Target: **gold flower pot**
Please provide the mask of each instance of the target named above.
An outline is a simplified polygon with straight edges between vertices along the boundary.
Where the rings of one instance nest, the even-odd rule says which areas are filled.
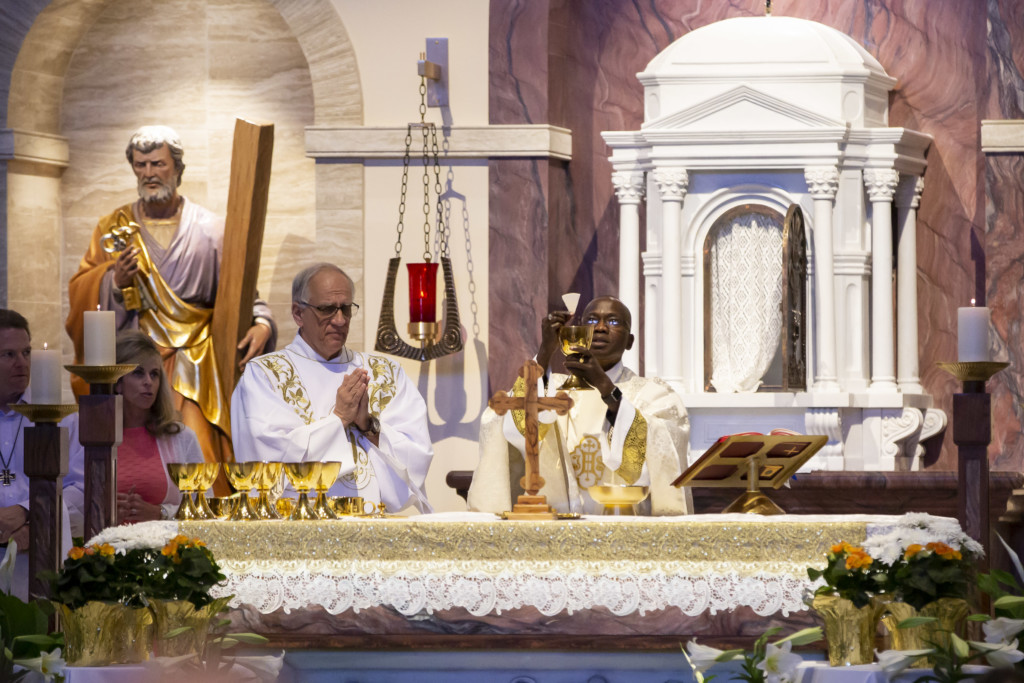
[[[890,649],[907,650],[930,649],[934,645],[943,648],[949,648],[950,632],[963,636],[965,620],[970,611],[967,601],[959,598],[942,598],[925,605],[919,610],[906,603],[893,601],[879,601],[882,612],[881,620],[887,631],[890,639]],[[934,617],[937,621],[910,628],[902,629],[898,628],[898,623],[913,617]],[[919,668],[930,668],[934,662],[929,658],[923,658],[916,661],[912,666]]]
[[[833,595],[815,595],[811,607],[823,618],[825,635],[828,647],[830,666],[837,666],[867,664],[873,661],[876,630],[880,611],[878,606],[872,603],[860,608],[856,607],[852,601]]]
[[[59,605],[65,633],[65,657],[69,666],[102,666],[114,664],[139,663],[148,659],[152,641],[152,615],[147,608],[131,608],[118,603],[92,601],[76,609],[70,609],[63,605]]]
[[[166,657],[175,657],[190,654],[199,654],[203,652],[212,617],[210,605],[197,609],[192,602],[181,600],[170,600],[150,599],[150,605],[153,615],[153,648],[155,656]],[[167,634],[182,628],[189,629],[168,638]]]

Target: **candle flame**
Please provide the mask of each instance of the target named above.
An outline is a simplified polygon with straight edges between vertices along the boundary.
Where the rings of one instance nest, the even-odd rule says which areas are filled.
[[[970,302],[970,303],[973,308],[976,304],[975,302],[976,302],[975,298],[972,298]]]
[[[101,306],[99,304],[96,306],[96,310],[99,311],[101,310]]]
[[[45,341],[44,344],[44,349],[42,350],[46,350],[48,349],[48,345]]]

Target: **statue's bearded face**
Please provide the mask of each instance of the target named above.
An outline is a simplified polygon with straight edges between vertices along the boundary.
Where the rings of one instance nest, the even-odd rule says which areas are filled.
[[[133,151],[132,168],[138,179],[138,193],[143,202],[163,204],[173,199],[176,193],[177,180],[174,162],[169,149],[165,144],[149,152],[142,152],[138,150]]]

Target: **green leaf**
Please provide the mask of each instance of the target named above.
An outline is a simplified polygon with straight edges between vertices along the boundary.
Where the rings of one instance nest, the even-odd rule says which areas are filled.
[[[164,639],[171,639],[193,630],[193,627],[189,626],[181,626],[183,627],[176,628],[169,631],[164,635]]]
[[[823,637],[823,633],[821,627],[809,627],[796,632],[776,642],[777,645],[787,641],[792,641],[794,645],[798,646],[820,641]]]
[[[1016,607],[1024,605],[1024,597],[1007,595],[996,600],[993,604],[994,607],[999,608],[1007,608]]]
[[[904,629],[913,628],[925,624],[934,623],[938,621],[935,617],[922,617],[912,617],[904,620],[898,623],[897,628]]]
[[[267,638],[261,635],[253,633],[233,633],[228,636],[239,642],[252,645],[262,645],[270,642]]]
[[[988,615],[982,614],[971,614],[966,619],[967,621],[978,622],[987,622],[992,618]]]

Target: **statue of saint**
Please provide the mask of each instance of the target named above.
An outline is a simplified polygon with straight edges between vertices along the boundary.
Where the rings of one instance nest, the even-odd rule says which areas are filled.
[[[252,324],[238,344],[240,359],[215,357],[210,326],[218,286],[225,222],[206,209],[178,194],[184,168],[182,143],[175,132],[166,126],[144,126],[133,134],[125,153],[137,178],[139,199],[100,219],[79,269],[69,282],[70,312],[65,327],[74,344],[77,363],[83,359],[83,312],[89,310],[115,310],[118,329],[140,328],[158,344],[183,422],[195,431],[207,461],[231,461],[229,404],[232,387],[221,386],[216,364],[235,362],[243,365],[256,355],[273,350],[277,331],[268,305],[258,299],[253,305]]]

